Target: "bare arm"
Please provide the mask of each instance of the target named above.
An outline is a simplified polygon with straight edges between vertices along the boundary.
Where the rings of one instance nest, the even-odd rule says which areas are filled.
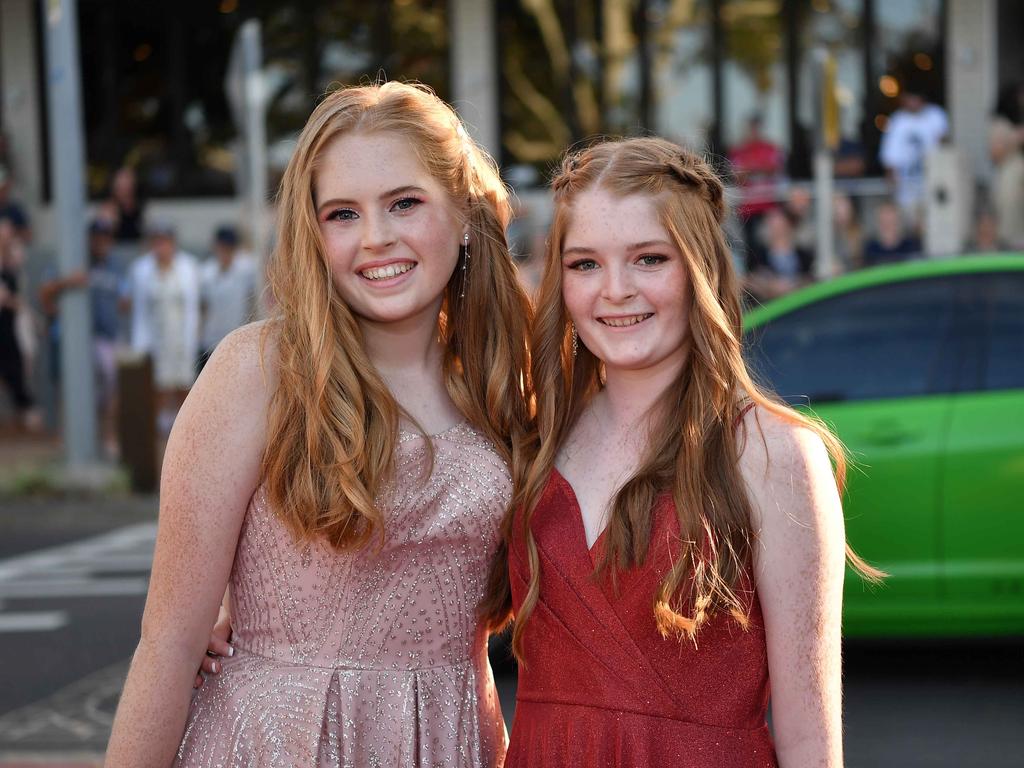
[[[740,458],[740,469],[748,488],[754,515],[754,527],[759,533],[754,558],[757,591],[764,617],[771,687],[773,728],[780,768],[841,768],[843,763],[841,713],[841,609],[845,556],[845,538],[841,506],[828,455],[822,442],[813,432],[790,424],[760,408],[744,417],[748,436]]]
[[[120,702],[107,755],[106,766],[165,766],[171,764],[184,730],[197,661],[202,655],[225,590],[245,510],[259,479],[259,467],[265,440],[266,407],[269,388],[258,363],[260,326],[248,326],[230,335],[218,348],[178,415],[167,445],[161,482],[159,526],[151,580],[142,625],[142,632]]]

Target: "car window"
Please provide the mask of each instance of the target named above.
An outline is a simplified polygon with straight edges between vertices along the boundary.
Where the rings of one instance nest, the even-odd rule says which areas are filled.
[[[746,351],[748,364],[757,379],[791,403],[845,401],[901,397],[947,392],[952,390],[955,356],[950,349],[956,293],[955,276],[914,280],[866,288],[831,297],[779,317],[747,334]]]
[[[1024,273],[999,273],[986,276],[986,287],[988,323],[988,353],[985,361],[984,388],[988,390],[1015,389],[1024,389]]]

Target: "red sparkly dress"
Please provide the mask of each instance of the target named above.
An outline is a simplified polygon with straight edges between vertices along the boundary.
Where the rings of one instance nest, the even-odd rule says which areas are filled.
[[[592,574],[603,543],[600,537],[589,552],[579,507],[571,485],[554,469],[533,517],[532,527],[541,560],[541,595],[525,629],[523,648],[527,666],[520,666],[516,710],[505,768],[543,768],[560,766],[671,766],[675,768],[773,768],[777,765],[773,742],[766,723],[769,683],[763,619],[756,594],[751,591],[750,626],[745,631],[730,616],[718,615],[700,629],[697,646],[688,640],[663,639],[655,627],[652,598],[678,550],[678,525],[670,497],[664,495],[655,508],[649,554],[644,565],[621,574],[617,594],[606,579],[596,580]],[[527,591],[529,570],[525,542],[519,537],[511,543],[509,564],[514,608],[518,612]]]

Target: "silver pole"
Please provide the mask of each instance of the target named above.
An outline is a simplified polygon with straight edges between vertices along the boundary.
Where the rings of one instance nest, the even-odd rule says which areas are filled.
[[[41,0],[46,26],[46,85],[49,113],[49,142],[51,162],[51,187],[54,198],[54,220],[59,231],[58,265],[62,275],[87,269],[85,246],[85,215],[84,150],[83,146],[76,0]],[[88,292],[68,290],[60,298],[61,348],[61,387],[63,407],[63,431],[68,464],[74,469],[96,462],[97,453],[97,427],[92,356],[91,311]]]
[[[833,208],[833,160],[832,153],[826,149],[816,149],[814,159],[816,257],[814,263],[815,279],[828,280],[837,274],[835,251]]]
[[[834,168],[831,141],[836,140],[838,136],[829,137],[829,127],[838,132],[838,123],[829,126],[830,119],[837,119],[836,115],[827,115],[826,102],[835,96],[829,92],[835,86],[827,72],[831,65],[829,52],[819,47],[813,51],[815,65],[814,72],[814,82],[816,129],[813,169],[814,175],[815,209],[815,229],[816,251],[814,265],[814,275],[816,280],[826,280],[837,274],[835,251],[833,208]]]
[[[251,19],[244,23],[240,31],[242,38],[245,115],[245,130],[249,168],[248,172],[250,228],[255,261],[257,266],[258,294],[262,300],[267,252],[267,147],[265,117],[265,99],[263,83],[261,27],[259,20]]]

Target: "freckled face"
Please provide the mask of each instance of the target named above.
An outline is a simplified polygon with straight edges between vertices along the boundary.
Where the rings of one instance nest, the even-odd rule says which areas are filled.
[[[644,195],[616,196],[600,188],[581,193],[574,202],[562,249],[562,296],[582,343],[604,363],[609,374],[617,369],[636,371],[681,363],[685,359],[689,308],[689,281],[683,257],[658,218],[654,199]]]
[[[439,311],[445,289],[455,269],[465,230],[447,193],[422,165],[405,138],[393,133],[343,134],[324,148],[314,179],[317,216],[336,290],[356,315],[371,322],[392,323]]]

